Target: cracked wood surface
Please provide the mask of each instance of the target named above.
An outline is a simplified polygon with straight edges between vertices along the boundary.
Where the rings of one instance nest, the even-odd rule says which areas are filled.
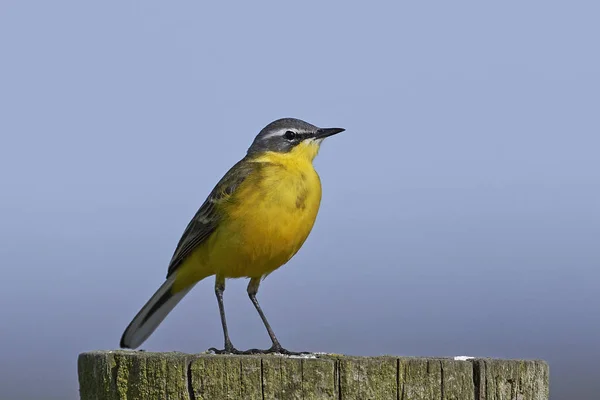
[[[97,351],[79,354],[78,367],[81,400],[168,399],[201,400],[242,399],[247,400],[287,399],[308,400],[327,399],[346,400],[547,400],[549,396],[549,367],[544,361],[525,360],[476,359],[465,361],[458,361],[447,358],[377,357],[361,357],[334,355],[319,355],[315,358],[293,358],[275,355],[250,356],[141,352],[135,351]]]

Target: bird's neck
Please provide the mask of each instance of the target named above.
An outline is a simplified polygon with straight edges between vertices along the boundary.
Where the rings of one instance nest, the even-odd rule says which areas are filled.
[[[297,145],[290,151],[286,153],[272,152],[269,151],[261,154],[253,160],[260,162],[282,163],[295,162],[306,162],[311,163],[317,155],[320,147],[320,141],[312,140],[307,140]]]

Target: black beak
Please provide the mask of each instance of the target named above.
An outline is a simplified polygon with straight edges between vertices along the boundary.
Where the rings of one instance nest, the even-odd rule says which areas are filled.
[[[345,131],[345,129],[341,128],[321,128],[316,131],[315,136],[316,139],[323,139],[325,138],[339,133]]]

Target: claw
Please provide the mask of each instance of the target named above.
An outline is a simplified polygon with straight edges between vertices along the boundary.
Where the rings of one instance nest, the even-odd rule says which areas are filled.
[[[242,354],[273,354],[278,353],[276,354],[291,355],[300,355],[311,354],[308,352],[295,352],[284,349],[283,347],[274,345],[270,348],[265,350],[259,349],[252,349],[242,352]]]
[[[213,347],[208,349],[208,350],[220,355],[223,354],[234,354],[238,355],[241,354],[245,354],[245,353],[239,350],[238,350],[232,346],[231,347],[227,346],[222,350],[218,349],[217,349]]]
[[[311,354],[310,352],[295,352],[287,350],[280,346],[272,346],[268,349],[251,349],[243,351],[238,350],[232,346],[227,346],[222,350],[212,347],[207,350],[220,355],[224,354],[247,355],[274,354],[290,355],[298,356],[302,355]]]

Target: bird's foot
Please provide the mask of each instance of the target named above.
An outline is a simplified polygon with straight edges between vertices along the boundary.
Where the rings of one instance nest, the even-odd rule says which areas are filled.
[[[246,354],[250,355],[257,354],[273,354],[294,355],[298,356],[301,355],[312,354],[309,352],[295,352],[285,349],[280,345],[274,345],[265,350],[261,349],[254,349],[246,350],[240,354]]]
[[[241,354],[245,354],[247,353],[236,349],[231,343],[226,343],[224,349],[222,350],[217,349],[213,347],[208,349],[208,351],[210,351],[216,354],[237,354],[237,355]]]

